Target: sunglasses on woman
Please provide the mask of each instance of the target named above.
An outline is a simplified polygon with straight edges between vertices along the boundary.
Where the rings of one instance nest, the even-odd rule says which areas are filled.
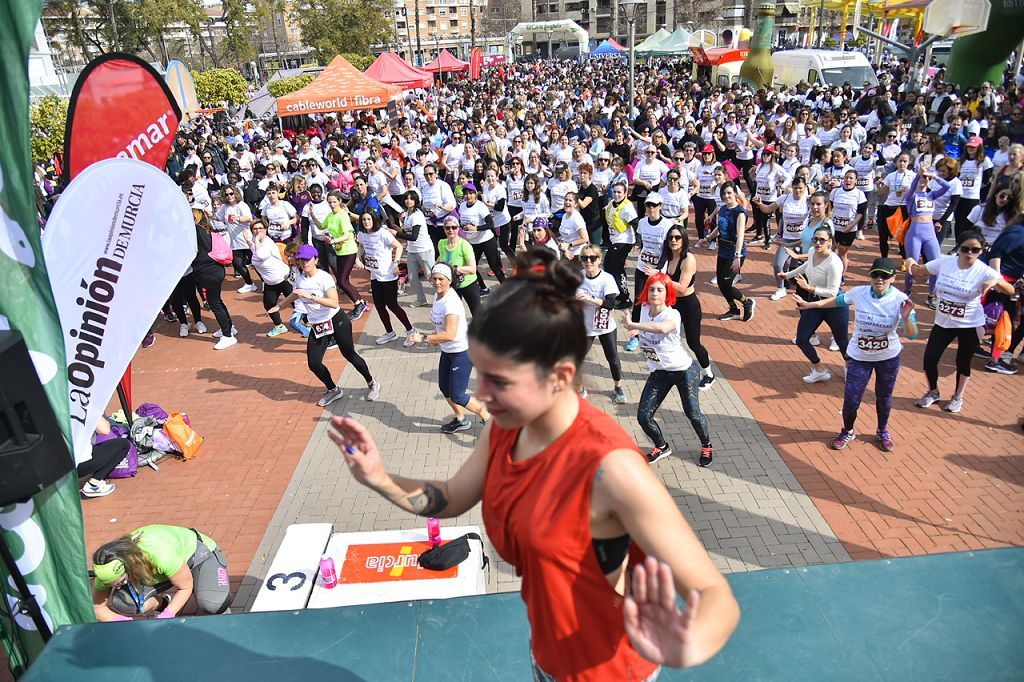
[[[829,238],[813,237],[811,241],[816,244],[821,244],[829,242],[830,240]]]
[[[591,262],[591,263],[599,261],[601,257],[594,255],[584,255],[580,256],[580,260],[586,262]],[[544,229],[542,228],[536,228],[539,229]]]
[[[972,254],[976,255],[981,253],[983,251],[983,247],[977,247],[961,246],[959,249],[960,252],[964,254]]]

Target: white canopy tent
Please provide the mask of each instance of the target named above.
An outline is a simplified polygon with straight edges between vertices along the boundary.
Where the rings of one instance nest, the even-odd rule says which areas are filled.
[[[554,21],[524,22],[517,25],[511,30],[511,35],[534,34],[546,34],[549,41],[559,38],[575,37],[578,41],[580,54],[585,54],[589,52],[589,33],[575,22],[570,20],[552,20]]]

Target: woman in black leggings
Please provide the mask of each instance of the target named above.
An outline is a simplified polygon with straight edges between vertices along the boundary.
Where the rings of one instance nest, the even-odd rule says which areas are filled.
[[[706,242],[718,238],[721,245],[719,249],[716,268],[716,278],[718,286],[729,307],[727,312],[719,316],[719,320],[731,320],[741,318],[745,323],[753,318],[755,307],[755,301],[745,295],[734,286],[735,277],[739,274],[746,255],[746,245],[745,241],[748,216],[745,208],[738,203],[738,189],[731,180],[721,184],[720,192],[724,203],[718,210],[718,226],[705,237],[699,240],[697,244],[701,246]]]
[[[698,390],[707,390],[715,382],[716,378],[711,369],[708,351],[701,343],[701,332],[702,310],[695,286],[697,263],[695,256],[688,251],[688,238],[684,229],[676,224],[667,231],[659,269],[669,275],[676,293],[676,300],[673,306],[680,314],[686,342],[696,358],[701,369],[701,377]]]
[[[622,386],[621,364],[617,352],[617,341],[616,326],[613,314],[619,295],[619,289],[614,277],[601,268],[601,250],[597,245],[587,244],[581,251],[579,257],[584,267],[584,278],[576,292],[576,299],[582,303],[584,320],[587,333],[588,353],[595,340],[599,340],[614,382],[613,404],[625,404],[625,395]],[[581,397],[586,398],[588,394],[586,387],[581,382],[580,391]]]
[[[179,336],[188,337],[190,327],[185,309],[186,304],[191,312],[195,323],[196,331],[201,334],[206,332],[207,328],[201,319],[201,307],[197,293],[197,283],[191,266],[176,285],[169,299],[169,303],[175,317],[180,325]]]
[[[309,369],[324,385],[327,390],[317,403],[321,408],[342,397],[342,389],[336,385],[329,370],[323,362],[330,338],[334,339],[342,355],[363,378],[367,384],[366,400],[373,401],[379,397],[380,385],[372,376],[364,360],[355,350],[351,321],[341,308],[337,290],[337,284],[331,275],[318,268],[316,249],[308,244],[299,248],[296,258],[300,268],[295,285],[296,309],[301,308],[306,314],[311,331],[307,339],[307,361]]]
[[[201,209],[192,209],[193,216],[196,228],[197,252],[192,264],[193,273],[197,286],[206,291],[206,299],[220,327],[214,335],[218,340],[214,347],[215,350],[223,350],[236,344],[235,329],[230,315],[221,297],[221,290],[225,276],[225,266],[213,260],[209,254],[212,248],[211,224],[206,212]]]

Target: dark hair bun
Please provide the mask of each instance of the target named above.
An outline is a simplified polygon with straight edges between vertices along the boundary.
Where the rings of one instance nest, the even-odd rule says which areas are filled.
[[[532,247],[516,257],[513,279],[529,282],[535,285],[536,295],[550,299],[554,302],[562,303],[575,300],[575,293],[583,280],[582,270],[573,262],[559,259],[551,249],[540,247]]]

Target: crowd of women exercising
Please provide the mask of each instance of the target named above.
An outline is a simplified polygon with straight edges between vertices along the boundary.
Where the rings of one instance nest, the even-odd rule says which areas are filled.
[[[759,305],[797,306],[800,315],[793,340],[810,364],[805,383],[828,382],[838,370],[845,380],[842,428],[831,444],[840,450],[855,438],[857,412],[871,375],[875,375],[878,447],[887,452],[896,447],[888,423],[905,340],[919,335],[914,300],[935,310],[923,358],[928,387],[917,406],[959,412],[964,408],[974,355],[984,352],[990,372],[1016,374],[1012,355],[1023,337],[1018,296],[1024,271],[1024,228],[1020,224],[1024,146],[1014,141],[1018,126],[1000,117],[1015,92],[991,93],[991,84],[958,96],[940,83],[914,102],[899,92],[901,65],[893,65],[879,89],[801,87],[758,92],[691,81],[681,66],[661,63],[640,71],[635,106],[627,112],[613,65],[551,62],[502,67],[480,81],[454,81],[421,104],[409,100],[386,120],[366,113],[308,117],[301,131],[228,130],[217,136],[205,122],[180,141],[172,161],[194,209],[199,254],[168,303],[184,337],[192,330],[184,308],[191,307],[195,332],[203,332],[201,296],[218,320],[218,350],[238,342],[221,291],[227,269],[243,280],[238,294],[256,293],[260,282],[271,337],[294,332],[306,337],[309,370],[324,384],[323,407],[342,396],[323,359],[334,343],[367,383],[366,400],[377,399],[381,387],[355,348],[351,326],[372,304],[385,330],[375,343],[439,346],[439,386],[454,415],[441,428],[447,434],[472,428],[468,412],[488,421],[487,407],[470,395],[467,326],[497,287],[516,273],[517,253],[537,248],[578,268],[582,277],[576,293],[590,346],[598,341],[612,381],[610,400],[626,404],[620,353],[641,353],[650,372],[637,403],[637,420],[653,445],[647,458],[652,463],[674,452],[654,415],[674,387],[699,442],[698,464],[712,463],[714,427],[700,408],[700,394],[716,382],[709,354],[702,342],[701,286],[709,278],[723,300],[718,320],[750,322],[759,303],[742,284],[745,261],[757,250],[771,250],[777,286]],[[945,393],[940,391],[938,361],[955,340],[957,374]],[[848,252],[857,244],[880,253],[867,272],[851,266]],[[430,306],[431,333],[415,329],[405,308]],[[835,362],[821,358],[818,329],[826,325]],[[714,273],[698,273],[697,251],[714,255]],[[355,268],[369,273],[368,293],[352,282]],[[575,386],[583,398],[599,387],[593,376]],[[226,242],[228,256],[215,259],[219,239]]]

